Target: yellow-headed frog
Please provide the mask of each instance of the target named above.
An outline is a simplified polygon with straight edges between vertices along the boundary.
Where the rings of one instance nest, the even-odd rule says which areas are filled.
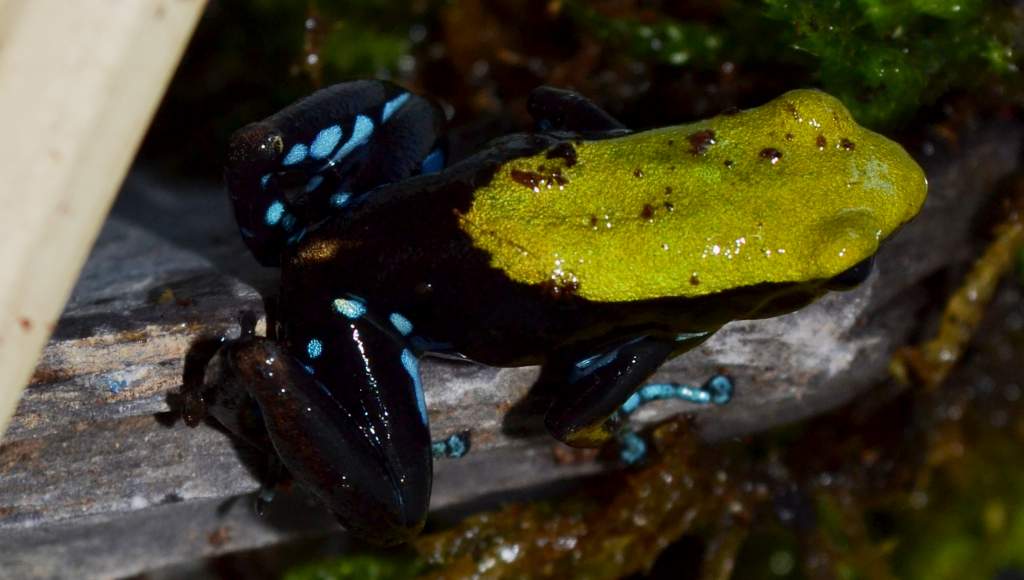
[[[621,432],[620,420],[644,401],[671,397],[706,403],[727,403],[733,390],[729,379],[719,375],[700,386],[643,383],[664,361],[694,348],[731,320],[771,317],[798,309],[833,289],[851,288],[868,276],[878,244],[917,213],[927,194],[924,173],[899,145],[857,125],[839,101],[817,90],[795,90],[757,108],[684,125],[633,133],[582,95],[547,87],[535,89],[528,103],[537,131],[500,138],[459,162],[447,165],[443,113],[433,102],[382,81],[356,81],[327,88],[235,133],[230,148],[225,177],[242,237],[260,262],[283,270],[273,339],[247,334],[224,345],[208,365],[201,398],[210,414],[237,434],[267,451],[282,468],[362,537],[384,544],[406,541],[421,529],[430,503],[433,452],[459,453],[467,441],[454,438],[432,445],[417,361],[426,353],[454,355],[495,366],[544,365],[537,392],[547,406],[545,423],[552,436],[573,446],[594,446]]]

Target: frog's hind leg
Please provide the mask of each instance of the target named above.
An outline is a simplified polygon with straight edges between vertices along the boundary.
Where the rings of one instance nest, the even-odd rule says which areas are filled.
[[[553,400],[545,418],[545,424],[549,432],[558,439],[572,446],[589,447],[599,446],[617,433],[620,420],[619,410],[638,388],[673,352],[676,346],[672,341],[643,335],[599,353],[568,352],[555,355],[544,368],[544,375],[552,381],[560,381],[558,385],[539,385],[543,390],[553,394]]]
[[[274,450],[294,479],[329,507],[347,528],[376,543],[389,544],[406,541],[422,528],[429,504],[432,476],[431,442],[415,354],[408,348],[399,331],[386,321],[373,317],[362,302],[353,298],[340,298],[324,305],[323,315],[288,324],[282,343],[256,337],[239,340],[224,347],[218,356],[221,379],[243,385],[258,405]]]
[[[585,135],[591,134],[628,133],[628,128],[587,98],[575,92],[548,86],[542,86],[533,90],[528,97],[527,106],[528,111],[533,118],[538,131],[566,131]]]
[[[437,171],[445,165],[444,113],[438,106],[391,83],[380,81],[357,81],[331,86],[293,104],[262,121],[243,127],[231,137],[225,179],[244,241],[263,265],[277,265],[285,247],[301,240],[307,228],[328,217],[377,187],[421,173]]]

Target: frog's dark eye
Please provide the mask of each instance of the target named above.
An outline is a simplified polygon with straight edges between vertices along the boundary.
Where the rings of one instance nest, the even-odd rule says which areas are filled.
[[[251,124],[237,131],[231,138],[229,150],[227,167],[229,171],[262,173],[276,165],[284,147],[283,138],[279,131],[267,124],[262,122]]]
[[[827,287],[831,290],[844,290],[851,289],[863,282],[867,279],[873,270],[874,256],[864,260],[829,280]]]

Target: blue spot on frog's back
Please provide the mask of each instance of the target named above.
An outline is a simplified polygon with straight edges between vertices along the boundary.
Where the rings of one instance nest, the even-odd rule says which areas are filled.
[[[395,312],[390,315],[389,319],[393,327],[404,336],[408,336],[413,330],[413,326],[410,321],[399,313]]]
[[[305,186],[305,192],[310,193],[317,189],[322,183],[324,179],[322,175],[317,174],[312,176],[307,182]]]
[[[292,147],[282,162],[283,165],[293,165],[301,162],[305,160],[308,153],[308,149],[304,144],[298,143]]]
[[[358,319],[366,313],[366,307],[364,302],[357,298],[348,299],[342,298],[334,299],[333,306],[334,310],[339,313],[350,319]]]
[[[445,160],[443,151],[440,149],[435,149],[421,162],[421,174],[427,174],[436,173],[442,170],[444,166]]]
[[[307,344],[307,354],[310,359],[315,359],[321,356],[323,352],[323,345],[321,341],[315,338],[310,340]]]
[[[364,115],[358,115],[355,121],[352,132],[348,139],[331,158],[330,163],[336,163],[342,159],[357,147],[366,143],[372,134],[374,128],[373,121],[368,117]]]
[[[269,226],[274,226],[278,224],[284,215],[285,211],[284,204],[280,201],[276,200],[269,205],[265,214],[265,223]]]
[[[348,204],[352,194],[345,192],[336,193],[331,196],[329,200],[330,205],[335,208],[339,208],[343,207]]]
[[[409,98],[409,93],[404,93],[388,101],[384,106],[382,114],[382,122],[386,122]]]
[[[331,153],[340,141],[342,134],[342,128],[338,125],[333,125],[320,131],[314,139],[310,146],[309,151],[310,156],[316,159],[324,159]]]
[[[401,361],[406,371],[412,380],[418,407],[422,420],[426,424],[428,420],[427,413],[421,379],[420,377],[417,357],[408,349],[403,349],[401,356]]]

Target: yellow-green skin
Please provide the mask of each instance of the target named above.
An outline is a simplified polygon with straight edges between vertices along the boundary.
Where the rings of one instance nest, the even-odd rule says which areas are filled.
[[[576,144],[576,162],[544,154],[513,160],[501,167],[489,185],[477,191],[471,209],[459,221],[477,247],[491,253],[491,264],[519,283],[570,286],[576,295],[597,302],[623,302],[665,297],[695,297],[763,283],[798,283],[832,278],[874,254],[882,240],[917,213],[925,198],[927,186],[923,172],[901,146],[856,124],[839,100],[816,90],[795,90],[754,109],[694,123]]]

